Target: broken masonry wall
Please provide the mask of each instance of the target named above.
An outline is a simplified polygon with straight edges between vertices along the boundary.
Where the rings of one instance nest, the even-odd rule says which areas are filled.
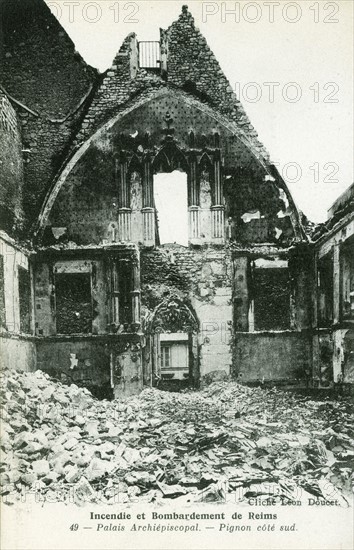
[[[0,360],[2,368],[5,368],[24,371],[33,372],[38,368],[37,363],[37,351],[34,339],[29,338],[25,336],[21,336],[10,334],[5,335],[1,333],[0,338]]]
[[[10,236],[14,236],[16,229],[21,225],[22,217],[22,203],[23,168],[21,136],[16,113],[6,96],[0,88],[0,217],[1,229],[7,232]]]
[[[9,95],[20,120],[23,147],[26,151],[24,155],[24,176],[23,203],[27,230],[37,218],[44,198],[54,177],[62,163],[69,145],[77,130],[77,126],[90,100],[90,95],[97,80],[97,71],[85,63],[69,37],[43,0],[4,0],[2,8],[3,24],[3,58],[0,64],[0,83]]]
[[[79,143],[84,141],[98,128],[111,117],[126,103],[144,90],[148,91],[149,88],[157,88],[166,85],[162,80],[154,75],[149,75],[143,70],[138,70],[138,49],[137,40],[135,34],[131,33],[126,37],[113,61],[111,67],[105,72],[96,92],[95,96],[84,118],[79,132],[75,141]]]
[[[100,244],[106,240],[112,242],[117,231],[118,203],[118,189],[115,179],[115,153],[104,138],[97,146],[92,146],[73,170],[55,202],[51,214],[44,236],[44,242],[49,245],[58,242],[72,241],[79,245]]]
[[[0,232],[0,336],[1,344],[0,359],[3,367],[29,371],[36,370],[36,349],[33,336],[32,281],[29,262],[29,252],[19,248],[15,242],[3,232]]]
[[[223,370],[229,375],[232,361],[231,346],[232,316],[232,286],[231,259],[225,248],[212,247],[204,248],[192,248],[188,249],[177,245],[167,245],[153,250],[141,250],[142,319],[148,320],[161,303],[174,296],[192,308],[196,315],[199,325],[198,344],[199,350],[199,369],[201,378],[216,370]],[[145,367],[147,371],[146,377],[147,381],[151,375],[151,348],[148,352],[149,361]]]
[[[83,337],[73,336],[37,340],[37,367],[64,383],[73,383],[81,387],[87,387],[95,396],[109,398],[113,397],[117,398],[136,394],[143,388],[143,381],[141,351],[142,345],[141,338],[137,335],[121,335],[117,336]]]
[[[296,332],[287,332],[277,333],[273,332],[261,333],[254,332],[252,333],[239,333],[235,334],[234,355],[234,377],[241,382],[267,382],[272,381],[293,384],[310,382],[312,372],[310,338]]]
[[[316,265],[314,271],[318,281],[318,285],[314,294],[314,313],[313,358],[315,381],[321,387],[330,387],[334,384],[352,384],[354,380],[354,343],[354,333],[352,325],[354,314],[354,211],[346,209],[346,205],[344,201],[340,206],[343,210],[343,215],[335,219],[333,227],[314,244]],[[343,195],[350,201],[351,199],[351,192]],[[329,228],[332,220],[328,220]]]
[[[224,191],[226,208],[225,216],[229,220],[230,228],[230,240],[245,244],[270,243],[275,242],[281,246],[288,246],[293,240],[297,232],[294,227],[294,208],[290,204],[287,195],[279,182],[275,182],[273,178],[266,174],[264,168],[254,163],[249,163],[240,157],[239,162],[227,167],[225,171]]]

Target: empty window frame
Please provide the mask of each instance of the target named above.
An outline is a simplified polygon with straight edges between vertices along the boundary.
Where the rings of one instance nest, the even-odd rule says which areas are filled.
[[[285,330],[290,328],[290,293],[289,274],[287,268],[254,268],[252,270],[252,288],[254,315],[254,328],[256,331],[269,330]]]
[[[56,328],[58,334],[79,334],[92,332],[92,320],[93,314],[92,307],[91,284],[91,274],[87,272],[83,273],[55,273],[55,280],[56,310]]]
[[[20,332],[27,334],[31,333],[31,280],[29,271],[22,267],[18,267],[18,276],[19,298],[20,329]]]

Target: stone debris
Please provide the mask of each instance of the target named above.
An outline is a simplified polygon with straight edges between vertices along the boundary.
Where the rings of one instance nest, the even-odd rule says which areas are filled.
[[[330,400],[316,400],[275,389],[249,388],[230,381],[216,381],[200,392],[171,393],[147,388],[141,394],[122,401],[100,401],[94,398],[87,389],[62,385],[43,372],[27,373],[5,370],[2,374],[1,397],[2,407],[1,480],[3,501],[13,505],[27,491],[38,492],[43,502],[70,499],[80,505],[88,502],[129,503],[140,501],[162,503],[172,499],[182,502],[247,502],[249,498],[261,497],[273,499],[273,503],[312,500],[324,505],[336,501],[338,505],[347,506],[351,503],[351,479],[354,463],[354,443],[353,406],[348,399]]]

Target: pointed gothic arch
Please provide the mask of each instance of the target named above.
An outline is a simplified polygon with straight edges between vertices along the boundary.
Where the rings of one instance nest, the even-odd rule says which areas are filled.
[[[181,150],[176,143],[171,143],[169,142],[161,147],[161,148],[153,159],[152,162],[154,173],[165,172],[169,173],[177,170],[182,171],[188,173],[189,168],[189,164],[187,158]]]

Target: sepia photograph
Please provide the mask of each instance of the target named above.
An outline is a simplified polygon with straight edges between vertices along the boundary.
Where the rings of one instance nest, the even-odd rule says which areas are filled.
[[[350,550],[353,544],[354,420],[354,338],[353,3],[349,0],[246,1],[104,0],[0,0],[0,188],[1,546],[3,550],[187,549],[214,550]]]

